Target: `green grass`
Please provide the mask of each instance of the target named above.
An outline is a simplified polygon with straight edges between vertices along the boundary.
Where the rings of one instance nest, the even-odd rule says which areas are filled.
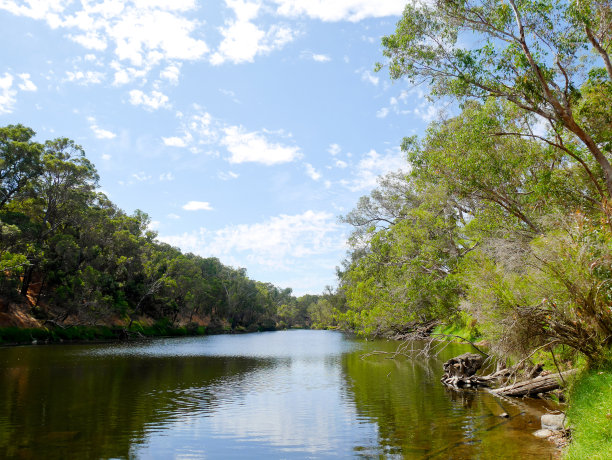
[[[604,460],[612,459],[612,366],[602,369],[596,369],[587,371],[579,377],[571,390],[567,415],[572,429],[572,441],[564,459],[569,460],[599,459]]]

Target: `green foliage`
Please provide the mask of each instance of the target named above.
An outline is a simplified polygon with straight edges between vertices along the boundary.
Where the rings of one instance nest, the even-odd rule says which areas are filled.
[[[459,257],[474,243],[461,234],[461,214],[448,203],[446,190],[436,186],[418,188],[411,178],[404,178],[408,183],[405,189],[409,191],[407,197],[397,197],[401,203],[397,216],[388,228],[372,228],[366,235],[351,239],[355,252],[349,268],[342,276],[343,289],[346,296],[347,311],[334,315],[341,325],[365,335],[386,335],[402,332],[409,324],[426,322],[435,318],[452,316],[457,313],[459,296],[462,290],[461,282],[454,274]]]
[[[530,350],[547,343],[566,345],[584,355],[593,364],[606,359],[606,351],[611,342],[612,324],[610,275],[612,271],[610,252],[612,237],[606,229],[588,222],[581,214],[556,220],[556,229],[529,241],[498,240],[476,251],[466,259],[463,267],[466,280],[470,287],[467,299],[469,309],[483,324],[489,335],[495,339],[495,347],[501,352],[527,354]]]
[[[472,342],[476,341],[482,337],[482,333],[479,329],[477,321],[464,311],[460,311],[453,319],[453,321],[443,324],[434,328],[433,333],[451,335],[457,336]]]
[[[552,0],[505,1],[501,0],[478,0],[470,3],[441,1],[408,3],[394,34],[384,37],[382,42],[391,77],[395,79],[406,78],[415,83],[428,82],[433,97],[448,97],[461,101],[491,97],[508,101],[517,108],[547,120],[556,133],[557,139],[549,139],[559,148],[566,149],[560,138],[567,135],[579,144],[597,164],[602,174],[595,181],[604,180],[608,198],[612,195],[612,166],[603,152],[609,149],[608,123],[609,113],[609,85],[612,81],[612,66],[608,52],[610,48],[610,16],[608,2],[559,2]],[[605,72],[598,72],[602,79],[593,78],[593,54],[605,65]],[[599,102],[595,96],[601,93],[603,97]]]
[[[43,146],[32,141],[35,134],[33,130],[22,125],[9,125],[0,129],[0,211],[16,195],[21,192],[29,182],[40,174],[42,169],[41,157]]]

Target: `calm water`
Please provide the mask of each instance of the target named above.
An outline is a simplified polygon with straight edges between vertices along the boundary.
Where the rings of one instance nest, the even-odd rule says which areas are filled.
[[[393,350],[397,344],[389,342],[366,342],[328,331],[288,331],[241,335],[155,340],[143,343],[93,345],[33,346],[0,349],[0,458],[336,458],[359,457],[372,458],[501,459],[550,458],[553,448],[530,434],[540,428],[538,416],[544,411],[542,405],[502,401],[483,392],[459,393],[445,390],[439,382],[442,361],[467,350],[461,346],[449,347],[438,360],[394,361],[378,357],[360,359],[364,352],[375,349]],[[510,414],[510,419],[499,418],[501,411]]]

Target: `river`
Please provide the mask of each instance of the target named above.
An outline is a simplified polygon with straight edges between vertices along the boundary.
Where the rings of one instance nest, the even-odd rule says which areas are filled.
[[[163,339],[132,343],[32,346],[0,348],[0,458],[44,459],[153,458],[362,458],[501,459],[552,458],[554,448],[530,434],[540,428],[539,416],[546,408],[543,402],[505,401],[481,391],[459,393],[445,389],[440,383],[442,361],[469,350],[461,345],[451,345],[436,359],[392,360],[379,356],[362,358],[370,350],[394,350],[398,343],[354,339],[337,332],[298,330],[234,335]],[[498,417],[506,411],[510,418]]]

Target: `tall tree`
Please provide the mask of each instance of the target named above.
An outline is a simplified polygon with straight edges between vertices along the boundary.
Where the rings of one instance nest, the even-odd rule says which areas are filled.
[[[394,34],[383,38],[384,53],[389,59],[391,78],[408,77],[412,82],[430,82],[433,96],[452,96],[460,99],[490,97],[505,99],[526,111],[538,115],[547,121],[559,137],[564,130],[579,139],[600,167],[608,197],[612,197],[612,166],[607,156],[609,144],[598,143],[597,134],[577,113],[582,97],[581,89],[587,82],[589,71],[593,71],[593,55],[597,56],[606,69],[599,77],[608,83],[612,82],[612,70],[609,54],[611,45],[612,16],[610,12],[610,0],[597,1],[579,0],[560,2],[553,0],[435,0],[431,2],[417,2],[408,4]],[[558,138],[556,146],[563,147]]]
[[[94,166],[85,156],[83,149],[67,137],[45,142],[42,159],[43,169],[42,173],[30,187],[30,195],[26,200],[24,209],[37,223],[39,227],[34,243],[38,248],[31,256],[31,263],[24,276],[21,291],[22,295],[26,296],[34,271],[41,259],[42,245],[63,226],[70,224],[74,227],[78,226],[79,220],[83,212],[95,198],[95,190],[98,180],[98,176]]]

